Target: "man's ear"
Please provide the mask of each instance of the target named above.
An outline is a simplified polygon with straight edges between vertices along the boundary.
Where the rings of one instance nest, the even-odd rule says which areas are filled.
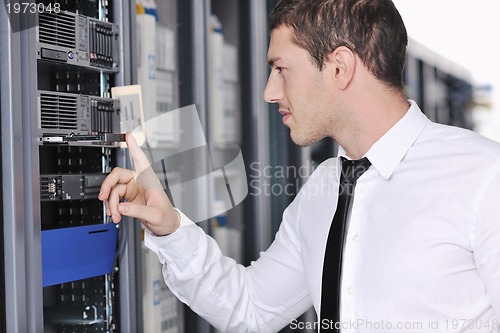
[[[342,90],[346,89],[353,78],[355,72],[356,66],[356,57],[353,51],[348,48],[344,46],[340,46],[333,51],[327,58],[327,66],[330,67],[332,77],[336,83],[337,87]]]

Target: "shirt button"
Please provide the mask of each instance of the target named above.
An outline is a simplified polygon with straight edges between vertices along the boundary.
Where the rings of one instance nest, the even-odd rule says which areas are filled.
[[[353,243],[357,243],[359,239],[359,235],[357,234],[356,234],[352,236],[351,239]]]
[[[362,185],[359,185],[358,189],[358,193],[361,195],[365,195],[366,191],[366,187]]]
[[[352,287],[348,287],[346,290],[348,295],[353,295],[354,293],[354,288]]]

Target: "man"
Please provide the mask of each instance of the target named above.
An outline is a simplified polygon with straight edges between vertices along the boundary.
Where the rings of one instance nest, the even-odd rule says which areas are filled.
[[[281,0],[270,17],[271,39],[268,54],[271,72],[264,96],[269,103],[278,103],[284,124],[290,128],[292,140],[299,145],[308,145],[326,137],[332,137],[341,145],[339,156],[320,165],[284,213],[281,227],[272,246],[247,269],[220,255],[217,244],[180,212],[176,212],[159,186],[139,186],[130,170],[115,169],[103,183],[99,198],[105,202],[114,222],[119,222],[122,215],[139,218],[148,230],[145,244],[159,255],[167,285],[180,299],[218,328],[232,332],[259,331],[276,332],[313,305],[320,317],[317,327],[323,331],[386,332],[498,332],[500,309],[500,190],[500,145],[466,130],[435,124],[425,117],[414,102],[406,100],[401,83],[407,40],[406,29],[391,0]],[[349,160],[364,159],[369,164],[357,181],[345,214],[348,218],[340,242],[328,242],[330,229],[338,225],[336,213],[342,196],[343,158]],[[325,278],[329,257],[324,250],[331,245],[340,251],[341,275],[340,283]],[[138,172],[148,173],[147,159],[129,134],[127,142]],[[334,320],[326,314],[328,300],[333,300]]]

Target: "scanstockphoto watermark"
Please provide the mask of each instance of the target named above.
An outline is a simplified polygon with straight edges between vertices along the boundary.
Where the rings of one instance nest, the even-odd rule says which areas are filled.
[[[249,165],[250,171],[248,175],[249,179],[249,195],[260,196],[260,195],[273,196],[280,196],[284,195],[289,196],[295,196],[298,192],[306,180],[317,167],[314,163],[310,163],[299,166],[290,165],[286,166],[279,165],[275,166],[263,164],[259,162],[254,162]]]
[[[295,330],[318,330],[319,328],[329,330],[364,330],[372,332],[380,331],[381,332],[387,332],[391,331],[398,332],[427,332],[434,331],[438,332],[451,330],[455,331],[460,330],[481,330],[496,331],[500,328],[500,324],[498,320],[494,318],[486,319],[472,319],[468,318],[452,319],[441,319],[437,318],[419,321],[400,321],[378,320],[359,319],[340,322],[327,319],[319,321],[306,321],[292,320],[289,325],[290,329]]]
[[[254,162],[249,165],[250,172],[248,173],[249,181],[248,186],[250,195],[258,196],[262,195],[269,196],[288,196],[292,197],[302,190],[304,196],[310,197],[328,195],[335,195],[345,193],[349,194],[356,189],[352,182],[339,188],[337,180],[341,177],[342,171],[337,170],[336,165],[332,163],[326,166],[318,167],[318,165],[312,162],[299,166],[279,166],[264,165],[259,162]],[[316,175],[316,181],[307,183],[306,181],[314,171]],[[343,175],[342,179],[353,178],[352,173],[348,172]]]
[[[362,330],[386,332],[391,330],[400,332],[405,331],[423,331],[427,330],[425,323],[420,321],[410,321],[406,322],[402,321],[395,322],[382,320],[376,321],[372,321],[365,319],[361,319],[345,321],[340,322],[327,319],[324,319],[320,321],[300,321],[295,319],[290,322],[289,328],[293,330],[302,330],[306,329],[311,330],[316,330],[320,329],[327,330]]]
[[[0,11],[5,12],[0,15],[2,18],[6,15],[10,24],[12,32],[16,33],[22,31],[32,28],[38,25],[38,17],[40,14],[59,15],[62,11],[61,4],[55,1],[47,1],[39,2],[24,0],[0,0],[2,7],[1,5]]]

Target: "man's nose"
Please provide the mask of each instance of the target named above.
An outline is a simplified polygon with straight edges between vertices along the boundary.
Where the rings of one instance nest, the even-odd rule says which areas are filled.
[[[273,75],[275,73],[271,73],[269,76],[267,84],[263,96],[265,101],[269,103],[276,103],[283,99],[283,94],[282,83],[280,82],[280,78],[277,77]]]

